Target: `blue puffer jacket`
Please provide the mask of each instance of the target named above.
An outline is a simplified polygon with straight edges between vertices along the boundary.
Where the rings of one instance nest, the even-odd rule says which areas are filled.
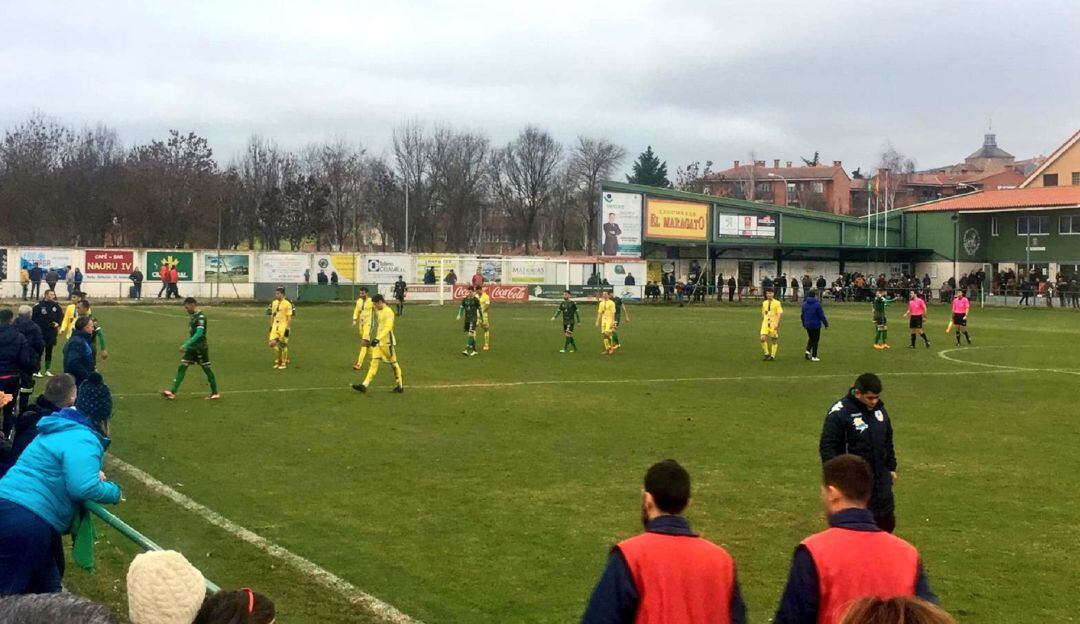
[[[802,304],[801,313],[801,320],[804,327],[810,329],[819,329],[823,326],[828,328],[828,322],[821,304],[817,298],[813,297],[807,297]]]
[[[74,504],[87,500],[114,504],[120,501],[121,489],[114,483],[101,481],[99,477],[104,453],[110,440],[99,434],[88,418],[72,406],[41,419],[37,425],[38,435],[20,456],[16,463],[0,481],[0,498],[19,504],[45,520],[60,534],[67,532],[71,526]]]

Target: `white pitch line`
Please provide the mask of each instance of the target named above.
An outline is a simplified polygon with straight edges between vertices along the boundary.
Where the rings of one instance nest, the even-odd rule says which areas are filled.
[[[830,373],[806,375],[776,375],[646,378],[647,379],[629,378],[609,380],[550,380],[495,382],[476,382],[470,383],[414,385],[407,386],[407,390],[434,390],[484,388],[495,388],[554,385],[602,385],[607,384],[723,382],[795,380],[804,379],[852,378],[862,373],[852,373]],[[979,370],[967,371],[905,371],[882,373],[877,373],[883,377],[897,376],[943,376],[991,374],[1023,369],[1010,368],[1008,370],[996,371]],[[330,391],[351,389],[347,384],[338,386],[271,388],[269,389],[242,389],[221,392],[223,395],[280,392]],[[161,392],[149,392],[145,393],[135,393],[113,394],[115,398],[158,396]],[[959,363],[968,363],[957,360],[949,360]],[[1029,369],[1041,371],[1045,369]]]
[[[1000,348],[1017,348],[1017,346],[1004,346],[997,346],[959,347],[940,351],[936,354],[941,358],[954,363],[970,365],[1001,370],[1003,372],[1017,371],[1026,372],[1047,372],[1074,375],[1080,375],[1080,370],[1068,369],[1023,367],[1017,366],[984,363],[962,360],[952,357],[950,357],[946,354],[958,351],[968,351],[977,349]]]
[[[422,624],[389,604],[361,590],[347,581],[309,560],[241,526],[179,492],[140,469],[114,456],[108,456],[107,461],[112,467],[135,479],[156,493],[170,500],[188,511],[250,545],[289,565],[306,576],[343,596],[351,604],[368,610],[382,620],[391,624]]]

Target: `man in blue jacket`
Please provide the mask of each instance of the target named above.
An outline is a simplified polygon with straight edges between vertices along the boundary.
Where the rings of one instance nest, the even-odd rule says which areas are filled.
[[[64,347],[64,372],[73,376],[78,387],[95,369],[93,350],[90,342],[95,327],[90,317],[82,316],[75,321],[73,334]]]
[[[801,320],[808,336],[808,341],[805,353],[805,358],[815,362],[819,361],[818,350],[822,327],[828,328],[828,322],[816,290],[810,290],[806,294],[801,310]]]
[[[114,483],[106,481],[101,471],[104,453],[110,442],[108,436],[112,394],[95,372],[80,387],[75,406],[42,418],[37,425],[38,434],[0,482],[0,595],[58,592],[61,588],[61,575],[56,555],[60,535],[70,530],[77,504],[87,501],[116,504],[121,501],[121,488]]]

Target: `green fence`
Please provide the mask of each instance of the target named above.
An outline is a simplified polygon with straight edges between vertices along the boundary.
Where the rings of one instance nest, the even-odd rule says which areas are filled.
[[[100,505],[90,501],[84,503],[89,511],[145,551],[160,551],[164,549],[115,515],[105,509]],[[204,579],[208,593],[215,593],[221,591],[219,587],[208,579]]]

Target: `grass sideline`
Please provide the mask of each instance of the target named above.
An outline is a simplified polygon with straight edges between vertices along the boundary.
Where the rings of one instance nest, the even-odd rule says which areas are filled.
[[[1080,369],[1080,317],[1065,310],[974,309],[972,316],[973,349],[947,352],[945,308],[932,305],[927,326],[934,348],[907,351],[902,309],[890,308],[892,351],[875,352],[869,306],[827,305],[832,327],[824,334],[820,364],[804,361],[796,307],[788,305],[778,362],[760,362],[757,305],[701,308],[634,306],[621,333],[625,347],[613,358],[601,358],[592,305],[583,305],[578,354],[558,354],[562,341],[552,306],[498,304],[493,313],[493,351],[466,360],[454,307],[409,307],[399,322],[400,356],[406,379],[406,394],[390,395],[390,371],[383,369],[367,397],[348,390],[356,342],[348,306],[299,305],[288,371],[272,371],[263,306],[208,306],[210,350],[224,398],[207,405],[202,372],[190,369],[179,400],[167,403],[153,394],[171,379],[188,326],[181,307],[103,307],[96,311],[108,333],[111,358],[101,367],[117,398],[111,452],[231,520],[302,556],[422,621],[433,622],[563,622],[578,619],[612,543],[636,532],[640,477],[651,461],[674,456],[692,471],[695,498],[688,515],[695,529],[733,552],[753,621],[771,619],[795,543],[824,525],[817,503],[817,438],[824,412],[864,369],[882,374],[899,456],[898,533],[919,546],[934,588],[947,608],[967,623],[1066,621],[1079,565],[1060,546],[1080,539],[1080,497],[1069,476],[1080,466],[1075,450],[1080,430],[1069,417]],[[250,585],[273,596],[287,622],[369,622],[342,598],[127,479],[117,474],[129,500],[114,511],[164,546],[177,548],[224,587]],[[65,581],[76,591],[122,606],[123,570],[132,553],[119,536],[103,527],[100,571],[92,576],[70,567]]]

